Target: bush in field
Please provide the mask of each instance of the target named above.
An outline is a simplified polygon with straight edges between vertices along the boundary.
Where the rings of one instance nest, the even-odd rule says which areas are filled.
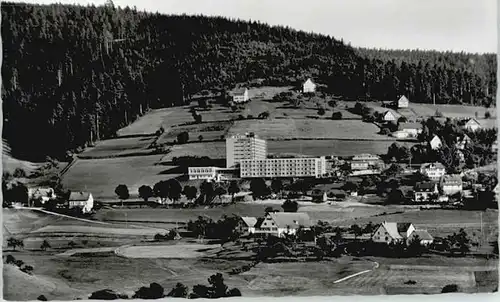
[[[47,240],[43,240],[42,245],[41,243],[40,249],[44,251],[48,248],[52,248],[51,247],[48,241]]]
[[[175,287],[166,295],[169,297],[182,298],[186,298],[188,294],[188,287],[181,283],[177,283]]]
[[[458,292],[458,286],[455,284],[449,284],[445,286],[444,286],[441,292],[441,293],[445,293]]]
[[[126,299],[129,297],[125,295],[121,295],[109,289],[104,289],[92,293],[89,297],[89,299],[94,300],[111,300],[122,299]]]
[[[160,285],[157,283],[151,283],[149,287],[142,287],[138,290],[135,293],[132,298],[135,299],[158,299],[163,297],[164,295],[164,288]]]
[[[270,114],[268,111],[267,111],[260,113],[258,116],[259,119],[265,119],[269,118]]]
[[[200,285],[195,285],[193,288],[193,292],[190,296],[190,298],[219,298],[230,297],[241,296],[239,289],[235,288],[228,290],[228,286],[224,283],[224,279],[221,273],[216,274],[209,277],[208,282],[210,286]]]
[[[326,111],[324,108],[319,108],[317,113],[319,113],[317,114],[321,116],[325,115]]]
[[[233,201],[234,199],[234,195],[240,192],[240,188],[237,181],[236,180],[232,180],[230,184],[228,189],[228,193],[231,194],[232,198]]]
[[[25,266],[20,268],[21,271],[27,274],[30,274],[31,275],[33,271],[34,268],[33,267],[29,265],[25,265]]]
[[[486,111],[484,115],[485,120],[486,119],[490,119],[491,117],[491,113],[488,111]]]
[[[250,185],[250,191],[251,191],[254,198],[257,199],[261,198],[269,194],[271,192],[270,191],[264,179],[260,178],[255,178],[257,179],[252,179]]]
[[[11,237],[12,238],[8,238],[7,242],[7,246],[10,247],[12,247],[13,250],[16,250],[17,246],[18,247],[24,248],[24,244],[22,240],[19,240],[15,238]]]
[[[43,295],[41,295],[37,297],[37,300],[42,301],[48,301],[46,297]]]
[[[186,185],[184,188],[183,193],[186,197],[188,200],[192,200],[196,198],[197,194],[197,188],[193,186]]]
[[[333,112],[332,115],[332,119],[335,120],[341,120],[342,118],[342,113],[337,111],[338,112]]]
[[[177,136],[177,142],[180,144],[184,144],[188,142],[189,140],[189,133],[186,131],[184,131],[180,133]]]
[[[281,208],[282,207],[284,212],[297,212],[298,209],[298,205],[297,201],[293,201],[289,199],[288,199],[282,204]]]

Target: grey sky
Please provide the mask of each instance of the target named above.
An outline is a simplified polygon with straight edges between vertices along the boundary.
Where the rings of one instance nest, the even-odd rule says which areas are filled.
[[[286,25],[297,29],[327,34],[356,46],[383,48],[431,49],[476,52],[497,52],[497,0],[304,0],[300,1],[294,0],[114,0],[115,5],[136,7],[141,10],[173,14],[192,14],[217,15],[247,20],[257,20],[274,25]],[[61,2],[59,3],[103,4],[105,0],[25,0],[30,2],[43,3]]]

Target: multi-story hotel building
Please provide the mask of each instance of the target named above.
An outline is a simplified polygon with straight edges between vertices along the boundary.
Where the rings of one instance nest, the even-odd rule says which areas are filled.
[[[316,158],[276,158],[278,159],[244,160],[240,160],[240,178],[261,178],[296,177],[314,177],[319,178],[326,174],[326,161],[325,157],[320,157]]]
[[[231,168],[236,166],[243,160],[262,160],[267,158],[267,144],[265,140],[259,138],[253,133],[248,133],[244,135],[237,135],[226,138],[226,167]]]

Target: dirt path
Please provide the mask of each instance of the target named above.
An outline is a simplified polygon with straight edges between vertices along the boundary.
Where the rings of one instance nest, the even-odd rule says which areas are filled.
[[[379,267],[379,263],[378,262],[374,262],[375,265],[374,266],[372,269],[363,271],[353,274],[350,275],[343,278],[337,280],[332,283],[336,284],[344,281],[355,277],[372,271],[378,268]]]

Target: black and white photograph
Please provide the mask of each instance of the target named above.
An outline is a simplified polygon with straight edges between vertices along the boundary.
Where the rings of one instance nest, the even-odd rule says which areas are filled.
[[[435,298],[473,294],[469,299],[499,291],[498,203],[498,129],[497,93],[498,3],[494,0],[25,0],[1,1],[2,201],[2,299],[10,301],[225,299],[341,298],[422,295]]]

